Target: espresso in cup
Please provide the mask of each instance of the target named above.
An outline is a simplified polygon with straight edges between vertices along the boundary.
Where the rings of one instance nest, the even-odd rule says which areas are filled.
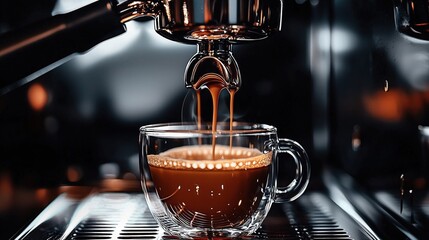
[[[171,216],[185,226],[201,228],[218,229],[239,226],[253,215],[260,204],[267,182],[272,156],[271,152],[263,153],[256,149],[218,145],[214,148],[210,145],[195,145],[193,146],[184,146],[171,149],[158,155],[148,155],[148,161],[153,183],[161,201]],[[215,155],[211,154],[215,148]]]
[[[273,203],[292,201],[300,196],[305,190],[309,180],[310,167],[305,150],[295,141],[277,136],[277,129],[271,125],[240,122],[234,122],[232,129],[228,123],[218,123],[215,133],[211,123],[184,123],[180,122],[148,125],[140,127],[140,152],[141,182],[147,204],[153,216],[167,234],[185,239],[225,237],[235,238],[252,234],[261,226]],[[277,186],[279,155],[290,155],[295,162],[296,172],[292,182],[286,186]]]

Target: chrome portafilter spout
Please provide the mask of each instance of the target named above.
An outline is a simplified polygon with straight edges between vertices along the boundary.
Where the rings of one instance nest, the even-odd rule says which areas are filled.
[[[215,82],[219,85],[229,90],[234,89],[237,91],[241,85],[241,77],[239,68],[237,63],[231,52],[232,46],[228,41],[222,40],[204,40],[197,43],[197,53],[191,58],[186,67],[184,78],[185,78],[185,86],[188,88],[192,88],[198,90],[205,88],[210,84]]]

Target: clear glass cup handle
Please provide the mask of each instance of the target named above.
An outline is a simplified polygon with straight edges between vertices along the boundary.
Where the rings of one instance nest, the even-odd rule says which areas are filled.
[[[290,139],[280,138],[278,144],[277,154],[289,154],[293,159],[296,165],[295,177],[288,186],[283,187],[278,185],[276,192],[275,201],[276,203],[287,202],[293,201],[303,194],[307,187],[310,179],[311,168],[308,156],[304,148],[298,143]]]

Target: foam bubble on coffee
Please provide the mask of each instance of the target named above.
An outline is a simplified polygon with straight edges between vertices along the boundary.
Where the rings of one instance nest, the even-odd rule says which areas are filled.
[[[257,149],[241,147],[233,147],[221,145],[216,145],[215,152],[215,160],[210,159],[213,156],[212,151],[212,145],[198,145],[196,146],[185,146],[174,148],[157,155],[149,155],[148,158],[149,164],[153,166],[165,168],[182,169],[207,170],[228,170],[247,169],[263,167],[269,165],[271,162],[272,154],[271,152],[264,154]]]

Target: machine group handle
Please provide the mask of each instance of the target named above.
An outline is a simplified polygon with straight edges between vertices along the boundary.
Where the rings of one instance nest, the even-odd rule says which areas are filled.
[[[121,34],[126,31],[125,25],[121,21],[120,15],[115,9],[116,6],[109,0],[100,0],[91,4],[71,12],[57,15],[25,27],[20,29],[13,30],[0,36],[0,89],[10,85],[24,79],[31,74],[41,70],[58,61],[63,59],[72,54],[77,53],[83,53],[101,42]]]

